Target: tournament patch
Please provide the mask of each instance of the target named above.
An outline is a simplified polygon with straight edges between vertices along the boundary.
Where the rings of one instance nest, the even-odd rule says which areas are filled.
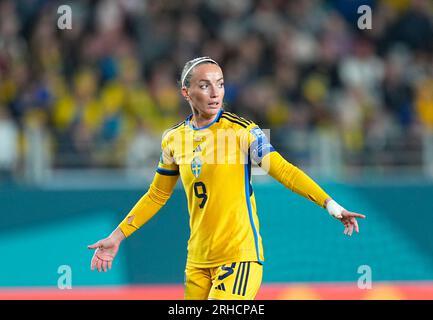
[[[250,130],[250,133],[254,135],[255,136],[255,140],[251,143],[250,150],[250,156],[253,161],[259,165],[262,161],[263,157],[269,153],[270,152],[274,150],[274,149],[268,140],[268,139],[264,133],[259,127],[255,127]]]

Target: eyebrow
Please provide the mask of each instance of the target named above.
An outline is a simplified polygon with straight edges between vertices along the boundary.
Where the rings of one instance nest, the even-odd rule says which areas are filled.
[[[212,81],[210,81],[206,79],[200,79],[199,82],[201,82],[201,81],[210,83]],[[218,79],[217,82],[222,80],[225,78],[222,77]]]

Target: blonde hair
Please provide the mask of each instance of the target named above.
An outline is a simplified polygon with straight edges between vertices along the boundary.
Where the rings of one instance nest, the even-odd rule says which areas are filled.
[[[191,60],[186,63],[183,69],[181,76],[181,81],[180,83],[182,88],[185,87],[189,87],[190,83],[190,80],[192,76],[191,71],[198,65],[205,63],[210,63],[215,64],[219,66],[219,64],[215,61],[209,57],[205,56],[203,57],[199,57]]]

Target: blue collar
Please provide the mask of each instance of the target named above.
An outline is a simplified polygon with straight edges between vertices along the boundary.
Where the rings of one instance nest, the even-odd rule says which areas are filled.
[[[190,114],[185,120],[187,125],[192,129],[196,131],[199,130],[205,129],[209,127],[216,122],[218,122],[223,112],[223,108],[220,108],[220,109],[217,115],[212,122],[202,127],[198,128],[193,127],[193,126],[190,121],[193,115],[194,114]]]

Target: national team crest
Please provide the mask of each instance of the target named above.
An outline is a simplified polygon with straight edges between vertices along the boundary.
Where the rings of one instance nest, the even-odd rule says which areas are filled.
[[[200,157],[196,156],[197,157],[194,157],[191,164],[191,168],[193,175],[197,178],[198,178],[201,172],[202,166],[202,161]]]

